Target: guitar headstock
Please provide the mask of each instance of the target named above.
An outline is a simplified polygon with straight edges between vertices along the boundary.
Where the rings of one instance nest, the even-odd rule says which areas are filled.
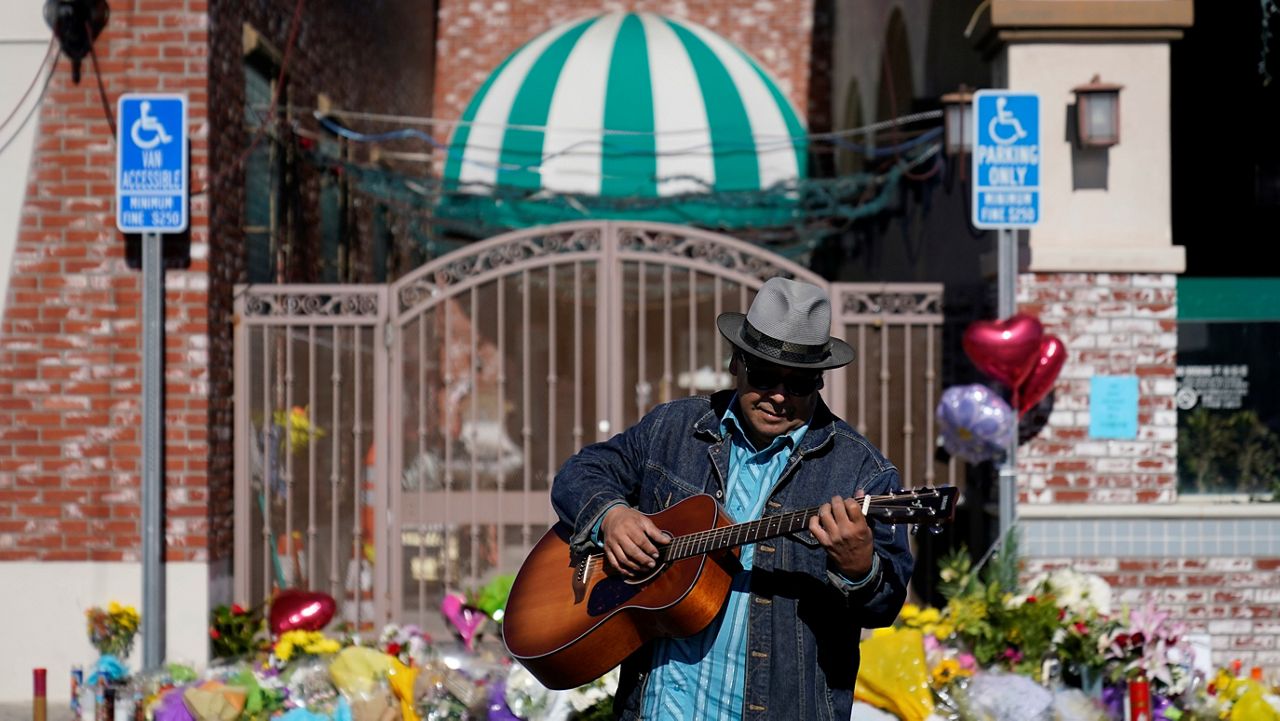
[[[867,511],[867,515],[891,523],[914,524],[927,527],[934,530],[953,520],[958,493],[958,488],[951,486],[940,486],[900,490],[887,495],[873,497]]]

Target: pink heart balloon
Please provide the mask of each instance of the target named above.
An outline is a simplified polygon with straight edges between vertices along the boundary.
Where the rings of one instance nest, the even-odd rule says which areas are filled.
[[[1044,330],[1039,320],[1024,314],[1016,314],[1007,319],[995,321],[975,321],[968,326],[962,338],[962,345],[966,353],[979,370],[1011,388],[1019,388],[1036,363]]]
[[[1059,337],[1048,335],[1041,340],[1039,354],[1031,371],[1019,387],[1017,402],[1020,413],[1024,413],[1033,408],[1051,391],[1065,361],[1067,354],[1065,347]]]
[[[336,602],[330,595],[319,592],[310,592],[297,589],[287,589],[279,592],[271,602],[269,614],[269,627],[273,634],[279,635],[292,630],[318,631],[324,628],[333,617],[336,611]]]
[[[474,642],[476,637],[487,619],[486,613],[473,606],[466,605],[461,594],[447,594],[442,601],[441,606],[442,613],[458,633],[467,649],[474,650]]]

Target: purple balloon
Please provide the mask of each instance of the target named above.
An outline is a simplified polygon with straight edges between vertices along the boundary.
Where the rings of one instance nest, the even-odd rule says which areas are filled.
[[[1008,403],[984,384],[971,384],[951,387],[945,390],[938,404],[936,412],[945,449],[952,455],[974,464],[998,457],[1003,453],[1012,439],[1016,428],[1016,417]]]

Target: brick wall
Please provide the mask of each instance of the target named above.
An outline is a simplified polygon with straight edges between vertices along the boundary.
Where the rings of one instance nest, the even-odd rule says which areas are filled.
[[[81,84],[72,84],[67,60],[62,58],[42,108],[0,337],[0,560],[139,561],[141,421],[141,274],[125,266],[125,238],[114,230],[114,147],[89,58],[84,59]],[[231,553],[232,417],[231,286],[244,280],[245,250],[241,228],[244,153],[242,35],[246,21],[282,50],[298,3],[290,0],[218,3],[207,10],[203,0],[156,0],[115,8],[95,47],[111,112],[124,92],[188,92],[191,147],[191,265],[166,272],[165,503],[167,558],[200,561],[226,559]],[[295,114],[303,135],[317,131],[308,111],[323,91],[340,107],[381,113],[427,115],[431,111],[433,6],[405,0],[376,6],[320,3],[303,11],[290,64],[290,102],[303,108]],[[290,230],[300,260],[285,276],[298,283],[315,280],[318,237],[314,178],[303,178],[297,221]]]
[[[696,22],[728,39],[757,59],[773,75],[802,117],[809,108],[810,38],[813,27],[813,0],[743,3],[721,0],[691,3],[674,0],[642,0],[626,3],[579,0],[551,3],[534,0],[506,0],[490,3],[477,3],[460,0],[439,1],[437,53],[438,65],[435,90],[435,111],[440,118],[460,118],[475,91],[504,58],[529,39],[559,23],[605,11],[655,12]],[[440,129],[442,140],[448,129]]]
[[[1047,333],[1059,336],[1069,355],[1054,388],[1051,417],[1037,435],[1019,448],[1019,503],[1167,503],[1176,500],[1176,410],[1174,405],[1176,353],[1176,284],[1174,275],[1090,274],[1025,274],[1019,277],[1018,310],[1039,318]],[[1138,435],[1133,441],[1089,438],[1089,396],[1092,377],[1107,375],[1137,375],[1139,384]]]
[[[1088,518],[1049,510],[1024,523],[1028,575],[1067,565],[1103,576],[1114,588],[1116,604],[1134,607],[1150,599],[1188,624],[1192,633],[1210,634],[1214,664],[1222,665],[1239,658],[1245,666],[1280,667],[1280,559],[1271,540],[1280,530],[1280,520],[1265,514],[1249,518],[1249,511],[1202,517],[1194,505],[1177,511],[1177,412],[1174,404],[1176,352],[1176,279],[1170,274],[1021,274],[1018,292],[1018,310],[1040,318],[1047,332],[1061,337],[1069,355],[1055,388],[1051,414],[1036,436],[1019,448],[1019,503],[1037,506],[1095,504],[1102,510]],[[1089,438],[1090,379],[1100,375],[1136,375],[1139,381],[1138,436],[1131,441]],[[1159,514],[1141,511],[1149,503],[1167,509]],[[1122,516],[1113,516],[1110,509],[1131,503]]]
[[[81,84],[72,85],[69,61],[62,57],[42,105],[0,334],[0,561],[137,561],[140,546],[139,509],[141,462],[141,275],[125,266],[125,240],[114,227],[114,146],[90,58],[83,60]],[[191,205],[191,268],[167,273],[165,299],[165,459],[167,490],[165,503],[167,559],[201,561],[206,555],[208,357],[207,328],[207,198],[193,198]],[[206,26],[203,0],[155,0],[113,7],[110,21],[95,47],[112,114],[117,96],[126,92],[187,92],[189,99],[192,184],[200,186],[207,166]]]
[[[1032,559],[1025,569],[1030,575],[1068,565],[1080,571],[1099,574],[1111,584],[1114,590],[1113,605],[1117,610],[1122,606],[1136,607],[1150,599],[1188,625],[1188,633],[1211,635],[1211,660],[1215,666],[1224,666],[1239,658],[1246,670],[1254,666],[1270,669],[1280,668],[1280,576],[1280,557],[1200,556],[1188,558],[1154,559],[1119,557],[1068,560],[1062,559]]]

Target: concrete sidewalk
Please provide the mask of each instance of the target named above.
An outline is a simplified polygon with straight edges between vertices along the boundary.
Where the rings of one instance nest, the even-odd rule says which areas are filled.
[[[0,703],[0,721],[32,721],[33,716],[32,703],[28,702],[20,702]],[[69,706],[65,705],[49,704],[47,711],[47,721],[71,721],[72,716]]]

